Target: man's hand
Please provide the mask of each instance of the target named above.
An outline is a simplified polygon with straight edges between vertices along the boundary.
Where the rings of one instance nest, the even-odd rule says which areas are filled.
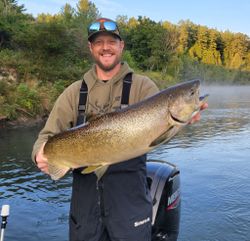
[[[41,147],[37,154],[35,160],[36,158],[37,167],[43,172],[47,174],[49,174],[48,167],[48,161],[46,157],[44,155],[44,147],[46,143],[47,142],[44,142]]]
[[[199,112],[194,116],[193,117],[189,123],[190,124],[192,124],[200,120],[201,118],[200,112]],[[208,104],[206,103],[205,103],[201,106],[200,111],[201,111],[207,108],[208,108]]]

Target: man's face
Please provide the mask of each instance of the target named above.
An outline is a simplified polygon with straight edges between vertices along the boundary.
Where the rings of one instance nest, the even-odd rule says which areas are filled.
[[[123,49],[124,47],[124,42],[107,33],[101,33],[90,43],[89,44],[90,51],[92,55],[93,58],[98,66],[104,71],[109,71],[111,70],[120,63]]]

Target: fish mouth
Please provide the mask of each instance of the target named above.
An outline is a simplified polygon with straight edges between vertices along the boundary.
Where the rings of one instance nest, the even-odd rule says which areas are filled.
[[[203,103],[206,102],[209,96],[209,94],[205,94],[205,95],[199,97],[199,101]]]
[[[202,104],[204,104],[206,102],[209,95],[207,93],[206,95],[199,97],[199,106],[195,108],[193,112],[191,114],[190,118],[186,119],[188,120],[183,120],[177,117],[170,111],[170,116],[173,121],[181,125],[185,125],[190,122],[191,119],[199,112],[200,112]]]
[[[176,117],[170,112],[170,115],[172,119],[173,120],[181,125],[185,125],[189,122],[187,121],[181,120]]]
[[[193,117],[200,111],[200,108],[199,108],[194,111],[192,113],[190,117],[191,118],[189,118],[186,120],[182,120],[176,117],[170,112],[170,115],[172,119],[173,120],[180,125],[184,125],[188,124]]]

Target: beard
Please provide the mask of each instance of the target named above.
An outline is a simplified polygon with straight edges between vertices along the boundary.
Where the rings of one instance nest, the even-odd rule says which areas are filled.
[[[115,66],[120,63],[120,60],[116,60],[115,62],[108,66],[104,65],[98,60],[96,62],[96,66],[97,64],[99,68],[106,72],[108,72],[114,69]]]
[[[121,61],[121,56],[116,56],[115,60],[113,61],[114,62],[108,65],[103,64],[99,59],[100,58],[97,58],[93,56],[93,58],[97,66],[101,69],[106,72],[108,72],[114,69]]]

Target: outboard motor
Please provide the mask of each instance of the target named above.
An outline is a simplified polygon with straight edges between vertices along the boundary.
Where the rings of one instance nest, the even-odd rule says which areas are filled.
[[[178,237],[179,232],[180,216],[180,203],[181,199],[180,188],[180,173],[176,166],[170,163],[165,161],[153,160],[147,160],[147,179],[151,194],[153,202],[152,232],[152,241],[176,241]]]

